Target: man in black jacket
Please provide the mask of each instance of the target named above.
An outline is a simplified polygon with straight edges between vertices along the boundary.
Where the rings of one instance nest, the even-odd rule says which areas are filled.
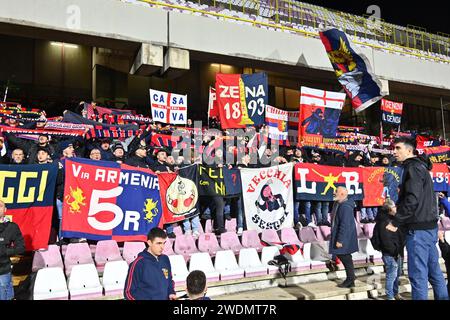
[[[11,300],[14,298],[14,294],[11,271],[11,264],[10,257],[25,253],[24,239],[19,228],[15,223],[10,221],[5,215],[6,209],[5,203],[0,200],[0,300]]]
[[[430,162],[426,162],[421,158],[415,156],[415,141],[403,137],[394,140],[394,156],[396,160],[402,163],[403,169],[402,181],[399,187],[399,196],[397,204],[397,213],[392,222],[386,228],[395,232],[399,226],[406,231],[406,246],[408,254],[408,276],[411,283],[413,300],[428,300],[428,281],[432,284],[434,294],[434,298],[440,300],[448,300],[448,295],[445,280],[438,261],[439,257],[436,245],[438,238],[438,220],[435,195],[433,189],[433,183],[429,171],[432,167]]]
[[[139,144],[138,148],[134,150],[134,155],[131,156],[125,160],[125,164],[136,167],[145,168],[149,168],[148,164],[146,163],[145,159],[147,155],[147,147],[144,143],[146,142]]]
[[[382,252],[382,258],[385,266],[386,280],[386,285],[385,285],[387,300],[404,300],[399,294],[399,278],[401,274],[403,261],[404,241],[404,235],[400,228],[395,232],[390,231],[385,227],[393,220],[397,210],[395,204],[391,199],[387,199],[376,218],[376,223],[371,241],[375,249]]]

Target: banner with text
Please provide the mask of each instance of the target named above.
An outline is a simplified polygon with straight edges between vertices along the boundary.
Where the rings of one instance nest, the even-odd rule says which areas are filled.
[[[150,93],[151,113],[153,120],[157,122],[162,122],[168,124],[187,124],[187,95],[183,95],[171,93],[150,89]]]
[[[113,162],[100,161],[78,158],[66,159],[65,170],[65,187],[62,223],[62,236],[70,238],[85,238],[93,240],[146,241],[148,232],[154,227],[158,227],[161,217],[162,209],[157,176],[151,170],[139,168]]]
[[[240,168],[242,185],[242,190],[244,195],[243,200],[246,220],[248,229],[261,231],[265,229],[269,229],[280,230],[280,229],[293,226],[293,203],[292,176],[293,164],[289,163],[283,165],[266,168],[252,169]]]
[[[0,165],[0,172],[1,179],[0,190],[1,188],[0,199],[6,204],[7,210],[5,215],[18,225],[25,240],[25,246],[27,251],[42,249],[47,248],[50,234],[54,202],[55,185],[58,168],[56,164],[42,164],[40,165]]]

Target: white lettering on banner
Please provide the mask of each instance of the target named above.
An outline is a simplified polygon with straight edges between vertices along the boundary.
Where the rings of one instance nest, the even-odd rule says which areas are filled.
[[[106,231],[114,229],[121,224],[124,219],[124,231],[130,231],[130,224],[133,224],[133,231],[139,231],[139,222],[140,216],[139,212],[133,211],[125,211],[125,215],[121,208],[115,204],[111,203],[99,202],[100,199],[104,199],[115,198],[122,194],[124,188],[120,186],[109,190],[93,190],[91,196],[90,207],[87,220],[89,225],[93,228],[100,231]],[[114,216],[113,220],[106,222],[101,222],[96,219],[95,215],[100,212],[112,212]]]
[[[311,184],[311,188],[307,188],[306,183],[306,176],[309,172],[309,169],[303,168],[298,168],[298,172],[300,176],[300,187],[297,188],[297,192],[300,193],[315,194],[316,192],[316,182],[312,182]]]
[[[251,112],[251,117],[254,116],[256,112],[260,115],[264,114],[265,107],[264,98],[261,98],[261,96],[265,97],[266,95],[264,89],[264,85],[259,85],[256,87],[245,87],[245,92],[246,100],[249,96],[257,99],[253,99],[248,102],[247,107]]]
[[[239,94],[240,90],[239,91],[239,86],[229,86],[219,85],[219,91],[220,89],[219,96],[222,98],[231,98],[238,99],[240,98]]]
[[[98,230],[102,231],[111,230],[118,226],[122,222],[124,214],[120,207],[112,203],[99,203],[100,198],[106,199],[111,198],[115,198],[119,196],[123,191],[123,187],[119,187],[121,186],[108,190],[93,190],[91,196],[90,206],[87,220],[90,226]],[[109,222],[101,222],[97,220],[94,216],[98,213],[103,211],[110,212],[114,213],[114,219]]]
[[[81,166],[77,166],[74,164],[72,164],[72,169],[75,177],[79,177],[78,176],[80,173],[82,167]]]
[[[124,222],[124,230],[130,230],[130,223],[134,224],[133,225],[133,231],[138,231],[139,229],[139,227],[140,213],[136,211],[126,211]]]
[[[345,178],[345,182],[347,190],[349,195],[362,194],[363,190],[359,187],[359,174],[356,172],[342,172],[342,176]],[[354,187],[353,189],[351,188]]]

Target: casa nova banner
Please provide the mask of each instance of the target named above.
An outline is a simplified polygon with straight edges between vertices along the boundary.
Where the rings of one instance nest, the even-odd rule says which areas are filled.
[[[66,159],[65,168],[65,189],[63,206],[62,229],[62,236],[69,238],[85,238],[93,240],[141,241],[146,241],[148,232],[154,227],[158,226],[161,219],[162,211],[158,179],[151,170],[133,167],[118,163],[77,158]]]

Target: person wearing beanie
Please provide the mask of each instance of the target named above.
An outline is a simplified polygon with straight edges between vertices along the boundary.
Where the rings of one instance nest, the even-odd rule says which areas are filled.
[[[132,156],[125,160],[125,164],[127,164],[131,166],[143,168],[149,168],[148,164],[146,162],[147,151],[147,147],[144,140],[141,140],[139,144],[137,149],[134,150],[134,154]]]
[[[106,161],[110,161],[114,160],[114,156],[110,149],[111,144],[111,140],[107,138],[100,140],[100,145],[101,159]]]
[[[40,146],[37,148],[36,157],[34,161],[29,163],[36,164],[44,164],[51,163],[52,161],[50,157],[50,153],[48,149],[48,148]]]
[[[122,163],[124,162],[126,158],[125,155],[125,151],[123,146],[121,142],[117,141],[112,147],[113,161],[117,162]]]

